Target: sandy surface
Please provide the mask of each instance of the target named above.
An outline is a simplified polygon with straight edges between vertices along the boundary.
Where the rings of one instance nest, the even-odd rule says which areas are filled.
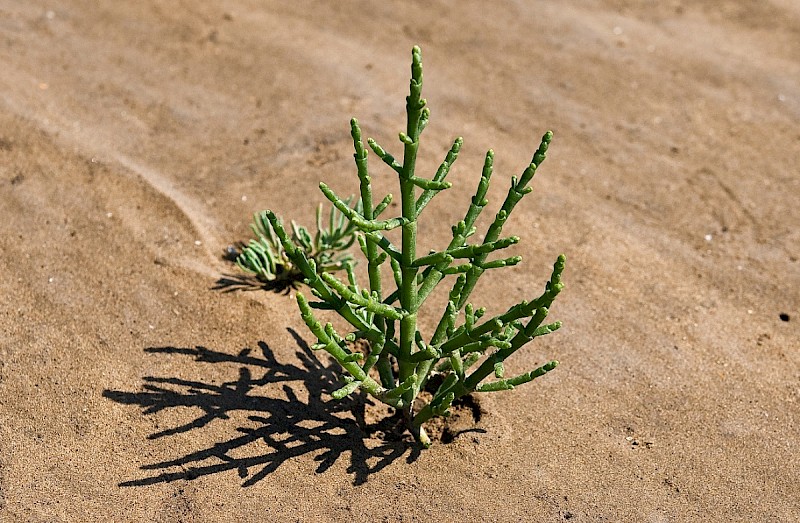
[[[142,1],[128,2],[1,0],[0,13],[0,521],[80,521],[800,521],[800,86],[800,8],[796,1],[736,2],[537,2],[461,2],[457,8],[438,2],[329,3]],[[505,231],[522,236],[523,265],[487,277],[474,296],[494,312],[537,294],[557,253],[568,255],[567,286],[551,311],[566,327],[514,356],[509,373],[557,357],[559,369],[518,391],[481,396],[478,425],[423,453],[361,430],[362,401],[330,402],[336,368],[307,355],[305,344],[312,342],[290,295],[214,288],[236,269],[221,257],[227,245],[247,239],[250,213],[265,208],[308,222],[320,197],[315,186],[323,179],[344,195],[357,189],[347,120],[358,116],[366,133],[397,151],[412,44],[423,47],[427,99],[434,115],[423,137],[420,171],[430,173],[457,134],[466,142],[452,176],[455,186],[431,206],[422,229],[431,246],[443,244],[471,194],[486,148],[496,150],[496,168],[489,212],[497,208],[511,176],[522,171],[546,128],[556,136],[531,196],[517,208]],[[391,174],[373,161],[377,183],[390,187]]]

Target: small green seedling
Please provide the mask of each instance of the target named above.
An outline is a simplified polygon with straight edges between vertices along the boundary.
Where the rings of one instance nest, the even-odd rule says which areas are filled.
[[[327,229],[322,222],[322,204],[317,209],[316,219],[317,233],[312,237],[306,228],[292,221],[292,241],[309,259],[313,260],[318,270],[325,272],[340,270],[352,265],[353,256],[345,251],[355,243],[356,226],[334,207],[331,207]],[[304,279],[303,274],[287,255],[278,239],[274,234],[265,211],[254,215],[254,220],[251,226],[256,238],[251,240],[236,260],[237,265],[243,270],[254,274],[261,283],[280,286],[293,284]],[[355,212],[361,212],[360,200],[356,205]],[[344,201],[346,205],[350,203],[352,197]]]
[[[454,401],[470,393],[511,390],[554,369],[559,362],[550,361],[532,371],[506,378],[503,362],[529,341],[559,329],[561,322],[544,324],[550,306],[563,287],[561,276],[566,258],[559,256],[542,294],[531,301],[524,301],[487,320],[485,308],[477,308],[468,300],[478,280],[487,270],[517,265],[522,259],[518,256],[490,260],[489,255],[519,242],[518,236],[500,236],[504,225],[517,203],[532,190],[529,184],[544,159],[553,134],[546,132],[532,160],[519,178],[513,176],[504,202],[481,241],[467,242],[476,232],[474,224],[487,203],[486,197],[493,168],[493,151],[487,153],[478,186],[463,219],[452,227],[452,239],[444,249],[421,254],[417,252],[417,226],[420,215],[432,198],[452,185],[445,180],[462,146],[462,138],[457,138],[431,180],[416,175],[415,168],[420,136],[431,116],[421,95],[423,75],[420,48],[413,47],[410,90],[407,100],[407,128],[398,135],[404,147],[402,164],[373,140],[366,140],[370,148],[399,178],[401,215],[381,220],[380,216],[393,198],[390,194],[374,205],[367,154],[358,121],[350,120],[360,191],[360,203],[353,208],[324,183],[319,183],[322,193],[348,221],[346,226],[340,220],[330,237],[342,243],[309,241],[308,234],[294,225],[291,236],[273,212],[267,211],[258,216],[260,244],[252,249],[258,262],[241,261],[246,270],[263,267],[264,278],[277,274],[277,263],[269,265],[262,260],[279,259],[282,265],[300,273],[316,300],[310,301],[299,291],[296,296],[302,318],[318,341],[312,347],[326,351],[345,369],[344,386],[331,394],[339,400],[359,389],[400,410],[413,437],[425,448],[432,444],[422,425],[434,416],[448,416]],[[449,276],[453,276],[447,305],[433,333],[428,337],[418,330],[418,319],[431,292]],[[347,233],[353,230],[367,262],[368,287],[359,286],[350,258],[314,255],[324,249],[329,253],[350,242]],[[329,323],[320,323],[314,310],[335,311],[353,327],[343,336]],[[380,271],[388,265],[396,288],[385,290]],[[415,401],[427,384],[437,384],[429,402]],[[400,227],[401,245],[394,245],[384,233]],[[347,282],[337,278],[329,270],[341,266],[347,270]],[[355,340],[366,340],[366,354],[351,349]]]

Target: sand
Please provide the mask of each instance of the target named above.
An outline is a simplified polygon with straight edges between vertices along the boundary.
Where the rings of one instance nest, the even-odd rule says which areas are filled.
[[[800,175],[800,7],[792,0],[761,2],[462,2],[292,3],[247,1],[0,1],[0,514],[2,522],[245,521],[800,521]],[[265,208],[309,224],[324,180],[343,195],[357,189],[347,120],[358,117],[365,133],[398,152],[412,44],[422,46],[431,122],[423,136],[419,171],[430,176],[456,135],[466,143],[450,178],[456,185],[428,207],[421,229],[425,247],[441,246],[468,203],[487,148],[495,149],[496,166],[488,213],[497,210],[511,177],[524,169],[545,130],[556,133],[548,158],[505,230],[521,236],[522,265],[486,276],[473,297],[494,312],[538,294],[558,253],[567,255],[566,288],[550,311],[565,327],[521,351],[508,364],[509,374],[558,358],[559,369],[517,391],[480,395],[433,448],[420,452],[406,441],[364,426],[372,411],[361,398],[332,402],[338,369],[306,347],[315,341],[300,320],[292,294],[220,285],[238,272],[224,257],[226,247],[249,238],[250,215]],[[389,190],[393,173],[373,160],[375,184]]]

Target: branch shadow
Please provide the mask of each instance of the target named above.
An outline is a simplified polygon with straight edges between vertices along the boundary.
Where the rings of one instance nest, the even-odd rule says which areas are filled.
[[[260,481],[291,459],[311,453],[319,463],[315,472],[324,473],[340,459],[350,459],[347,469],[355,485],[364,484],[369,477],[403,456],[409,464],[420,456],[419,450],[408,437],[391,439],[379,436],[401,433],[401,416],[390,416],[376,422],[368,421],[365,411],[370,402],[363,394],[340,400],[328,399],[327,393],[340,386],[335,363],[325,364],[318,360],[303,339],[294,331],[289,329],[297,344],[299,365],[280,363],[266,343],[258,342],[259,354],[247,348],[234,355],[198,346],[193,348],[165,347],[146,348],[144,352],[160,354],[179,354],[193,357],[195,362],[212,364],[229,363],[240,365],[237,378],[219,385],[177,378],[146,376],[141,393],[105,389],[102,396],[120,404],[138,406],[146,416],[168,409],[188,407],[201,410],[201,414],[189,422],[152,433],[147,438],[154,440],[202,429],[214,421],[231,419],[234,412],[245,411],[250,425],[233,427],[230,439],[173,459],[142,465],[141,470],[147,471],[147,477],[120,482],[120,486],[142,486],[184,480],[192,480],[203,476],[235,470],[244,481],[242,486],[250,486]],[[263,453],[264,444],[270,449]],[[263,391],[270,395],[257,395]]]

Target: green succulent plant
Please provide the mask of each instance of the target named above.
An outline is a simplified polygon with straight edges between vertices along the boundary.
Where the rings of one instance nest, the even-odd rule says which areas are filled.
[[[353,256],[347,251],[354,243],[356,239],[355,233],[357,229],[335,206],[330,209],[327,226],[323,225],[323,208],[321,204],[317,207],[316,218],[317,232],[312,236],[306,228],[292,221],[291,226],[292,231],[291,240],[323,272],[330,272],[344,269],[347,263],[353,262]],[[251,228],[255,236],[243,249],[236,259],[236,263],[242,270],[254,274],[258,280],[265,284],[292,284],[300,281],[304,278],[303,274],[286,254],[280,241],[275,235],[265,210],[255,214]],[[361,212],[361,202],[357,201],[353,212]],[[345,205],[349,205],[353,197],[344,200]]]
[[[367,157],[358,120],[350,120],[355,162],[360,186],[360,204],[353,207],[322,182],[319,189],[343,217],[312,242],[307,232],[293,224],[291,235],[271,210],[257,216],[259,240],[240,263],[246,270],[257,270],[267,278],[276,277],[281,270],[297,271],[316,299],[311,301],[301,292],[295,294],[302,318],[318,341],[311,348],[328,352],[344,368],[343,386],[331,394],[338,399],[360,390],[402,411],[410,434],[425,448],[432,443],[423,426],[431,417],[448,415],[453,402],[467,394],[511,390],[554,369],[559,363],[553,359],[530,371],[510,378],[505,375],[504,362],[519,349],[536,338],[556,331],[562,323],[544,323],[552,303],[563,287],[564,255],[559,256],[542,293],[489,318],[486,308],[475,307],[469,300],[479,278],[488,270],[520,264],[521,256],[489,259],[490,255],[519,242],[518,236],[501,236],[505,223],[518,202],[532,190],[529,184],[545,158],[553,133],[546,131],[531,161],[519,177],[512,177],[505,200],[485,234],[473,242],[476,220],[488,202],[486,197],[493,168],[494,152],[487,152],[476,190],[462,219],[452,227],[452,239],[443,249],[420,254],[417,250],[418,219],[430,200],[451,186],[446,178],[462,147],[462,139],[457,137],[432,179],[420,177],[415,171],[420,136],[431,116],[421,95],[423,75],[420,48],[413,47],[410,92],[406,99],[407,126],[399,135],[403,148],[402,163],[373,140],[366,141],[373,152],[399,177],[400,216],[379,219],[393,197],[389,194],[375,206]],[[448,302],[434,331],[425,335],[418,329],[418,320],[432,291],[447,279],[451,282]],[[351,259],[331,252],[351,243],[353,233],[367,262],[368,285],[359,285]],[[350,331],[343,334],[317,318],[315,310],[334,311],[350,324]],[[394,289],[385,289],[380,271],[388,266],[393,277]],[[437,384],[427,404],[418,397],[428,383]],[[394,245],[384,233],[400,228],[401,245]],[[366,355],[351,348],[355,340],[366,340]],[[346,282],[330,273],[339,266],[347,270]]]

